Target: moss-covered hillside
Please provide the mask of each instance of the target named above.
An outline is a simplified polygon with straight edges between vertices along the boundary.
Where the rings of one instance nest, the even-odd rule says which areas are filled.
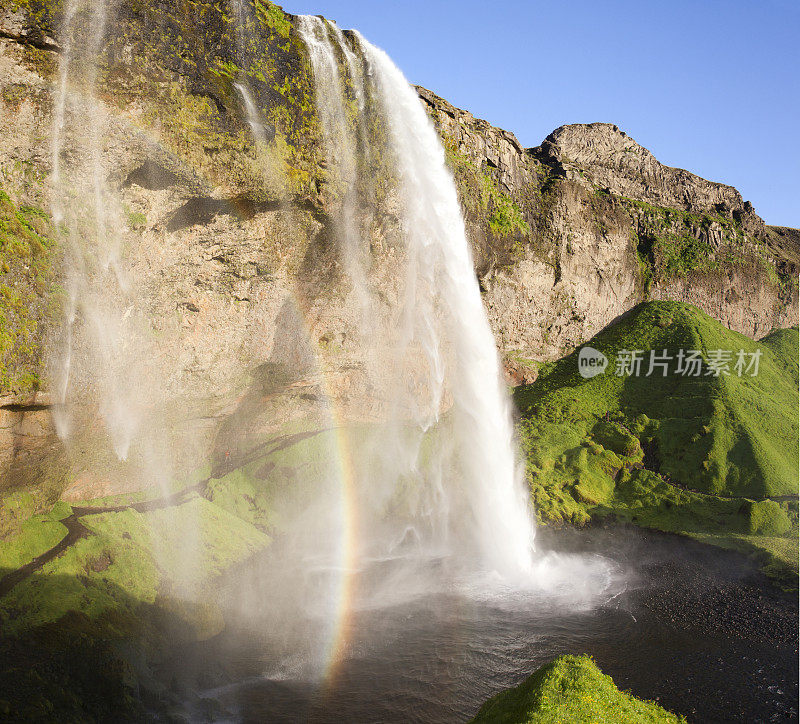
[[[580,524],[611,516],[663,530],[681,532],[748,550],[768,551],[768,562],[797,570],[798,414],[798,329],[776,330],[758,342],[729,330],[692,306],[673,302],[646,302],[586,344],[607,356],[606,371],[586,379],[579,373],[580,350],[557,362],[543,367],[536,382],[516,390],[516,401],[522,413],[521,434],[534,503],[540,519]],[[693,349],[702,361],[697,369],[688,361]],[[631,369],[632,352],[640,352],[640,367]],[[717,376],[712,360],[723,359]],[[622,358],[629,360],[624,371],[617,366]],[[681,354],[685,374],[677,371]]]
[[[563,722],[574,724],[664,723],[686,721],[653,703],[639,700],[617,688],[610,677],[603,674],[590,657],[566,655],[558,658],[540,668],[520,685],[497,695],[484,704],[473,722],[499,724],[541,724]]]
[[[145,697],[159,697],[154,706],[165,708],[174,693],[159,692],[159,684],[149,680],[149,667],[166,653],[162,644],[206,638],[219,632],[224,624],[214,587],[217,578],[232,567],[270,544],[267,532],[212,501],[207,479],[184,481],[170,497],[155,500],[143,493],[93,501],[87,506],[57,504],[49,513],[29,518],[16,533],[0,542],[0,719],[8,721],[82,721],[141,720]]]
[[[308,508],[318,499],[325,481],[335,483],[332,462],[341,430],[313,429],[281,433],[247,450],[234,449],[220,458],[213,470],[200,469],[186,479],[174,481],[172,492],[164,498],[152,490],[71,504],[61,501],[43,514],[31,516],[0,532],[0,721],[50,721],[55,712],[62,721],[140,721],[147,696],[160,698],[152,706],[163,711],[180,692],[162,690],[150,671],[176,643],[212,637],[223,628],[227,612],[220,593],[220,577],[269,547],[288,527],[282,515],[290,507]]]

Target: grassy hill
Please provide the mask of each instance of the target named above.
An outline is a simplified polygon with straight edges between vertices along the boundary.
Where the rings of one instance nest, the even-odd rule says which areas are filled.
[[[599,724],[603,722],[618,724],[627,722],[660,724],[686,721],[653,703],[639,700],[619,690],[609,676],[603,674],[589,657],[568,655],[557,658],[539,669],[518,686],[500,693],[485,703],[472,724],[488,723],[497,724],[542,724],[562,722]]]
[[[557,362],[543,366],[535,383],[518,388],[514,396],[522,415],[520,430],[534,502],[540,519],[581,524],[611,515],[642,525],[687,534],[726,546],[759,553],[773,572],[797,578],[798,415],[798,329],[776,330],[758,342],[732,331],[690,305],[673,302],[649,302],[640,305],[586,344],[604,354],[609,362],[604,372],[587,379],[579,374],[579,350]],[[626,352],[642,351],[638,374],[618,374],[617,362]],[[697,350],[703,361],[698,375],[678,373],[678,360],[682,353],[685,367],[689,350]],[[707,362],[719,354],[728,358],[727,373],[714,374]],[[668,367],[650,367],[651,352]],[[758,369],[747,367],[758,354]],[[743,364],[736,368],[741,350]]]

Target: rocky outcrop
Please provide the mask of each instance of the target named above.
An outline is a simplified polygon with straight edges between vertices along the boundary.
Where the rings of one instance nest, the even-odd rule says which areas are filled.
[[[0,397],[0,469],[6,469],[15,461],[20,465],[27,465],[32,457],[36,457],[41,451],[43,446],[54,443],[50,418],[50,396],[45,393],[35,393],[30,395],[10,396]]]
[[[521,192],[526,186],[538,183],[541,177],[541,165],[531,160],[521,144],[513,133],[492,126],[484,120],[475,118],[472,113],[457,108],[425,88],[418,86],[417,90],[420,98],[425,102],[441,133],[455,146],[457,150],[473,163],[495,171],[494,177],[505,190]]]
[[[663,165],[647,150],[615,125],[607,123],[563,125],[550,134],[535,152],[542,161],[580,174],[581,170],[593,185],[618,196],[628,197],[657,206],[681,209],[693,212],[706,212],[748,219],[747,227],[763,231],[765,225],[755,215],[753,209],[733,187],[708,181],[687,171]]]

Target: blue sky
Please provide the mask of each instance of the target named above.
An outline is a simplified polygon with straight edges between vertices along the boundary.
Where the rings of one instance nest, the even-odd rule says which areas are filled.
[[[510,0],[283,0],[287,12],[322,14],[346,28],[357,27],[369,40],[385,49],[411,80],[500,127],[513,131],[525,146],[537,146],[551,130],[565,123],[602,121],[615,123],[664,162],[737,187],[768,223],[800,227],[800,2],[794,0],[560,0],[540,1]]]

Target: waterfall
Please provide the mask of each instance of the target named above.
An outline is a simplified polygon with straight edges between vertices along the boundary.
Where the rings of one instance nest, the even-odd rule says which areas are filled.
[[[54,95],[50,190],[53,215],[64,252],[65,316],[51,368],[58,430],[76,474],[72,497],[134,493],[164,509],[139,511],[152,526],[152,538],[134,542],[155,559],[160,595],[202,604],[209,599],[224,618],[265,643],[264,660],[282,676],[331,681],[336,662],[347,660],[361,611],[390,609],[430,596],[513,595],[542,583],[546,554],[533,557],[534,525],[518,461],[509,399],[477,279],[457,192],[438,134],[416,92],[385,53],[357,34],[318,17],[302,16],[281,26],[283,59],[266,76],[257,65],[266,63],[252,3],[230,0],[236,25],[218,46],[221,61],[233,53],[238,63],[212,82],[222,91],[194,106],[196,90],[178,70],[165,96],[120,107],[100,102],[108,51],[114,53],[112,8],[98,0],[65,0],[58,81]],[[164,186],[131,181],[162,161],[174,179]],[[173,93],[182,110],[176,128],[159,127]],[[220,135],[219,145],[193,148],[203,127]],[[316,114],[306,100],[311,91],[298,58],[312,75]],[[208,119],[194,110],[212,101]],[[197,131],[186,132],[185,119],[198,120]]]
[[[374,329],[370,298],[363,254],[364,245],[357,213],[357,145],[351,129],[351,123],[346,111],[343,86],[328,24],[317,16],[299,16],[298,29],[308,48],[314,73],[316,104],[322,126],[325,156],[334,192],[340,194],[342,199],[341,209],[335,220],[337,235],[344,248],[342,257],[361,315],[361,337],[366,338]],[[350,71],[350,78],[358,103],[359,119],[363,119],[364,97],[362,78],[357,74],[355,56],[345,45],[341,45]],[[361,120],[362,144],[366,144],[366,137]]]
[[[475,558],[478,568],[496,571],[507,579],[520,580],[530,573],[534,530],[516,459],[510,404],[503,383],[495,343],[482,302],[454,180],[446,165],[443,147],[414,89],[385,53],[355,33],[352,49],[340,29],[318,17],[301,16],[297,27],[307,46],[314,75],[318,113],[323,132],[327,164],[342,195],[337,219],[341,254],[351,281],[369,301],[364,308],[378,307],[369,290],[369,271],[363,263],[363,247],[355,221],[358,162],[353,127],[363,130],[369,97],[388,132],[388,147],[379,151],[392,157],[403,240],[402,299],[392,327],[382,330],[380,345],[393,351],[394,359],[380,370],[387,378],[386,389],[408,398],[392,406],[395,417],[410,409],[417,433],[398,432],[409,423],[408,414],[383,426],[378,449],[389,450],[395,463],[413,476],[429,492],[417,515],[427,520],[414,534],[428,535],[452,554]],[[349,120],[342,78],[346,69],[358,107],[358,119]],[[440,428],[424,456],[421,438]],[[369,72],[359,73],[356,52],[361,53]],[[372,464],[365,474],[376,477],[378,465]]]
[[[67,291],[63,325],[50,364],[56,397],[54,424],[76,469],[91,483],[99,480],[108,494],[145,490],[166,496],[174,491],[173,456],[163,403],[164,377],[153,344],[153,328],[147,316],[147,291],[138,278],[126,251],[136,250],[126,218],[127,211],[118,184],[110,180],[116,172],[106,147],[120,131],[119,122],[97,97],[98,76],[104,56],[107,29],[113,23],[112,8],[99,0],[68,0],[60,33],[64,51],[61,55],[59,81],[55,91],[52,142],[51,208],[64,248],[64,284]],[[170,507],[162,515],[179,542],[167,545],[161,535],[152,536],[153,553],[163,571],[169,566],[189,573],[165,584],[176,595],[192,597],[198,593],[193,575],[196,566],[199,536],[194,510],[185,515]]]
[[[517,576],[528,573],[534,534],[529,509],[516,462],[510,404],[504,387],[495,342],[482,301],[454,181],[445,163],[445,153],[434,128],[413,88],[386,54],[360,38],[375,76],[383,107],[390,126],[395,155],[398,162],[405,207],[403,224],[412,253],[409,274],[422,281],[426,293],[432,293],[443,303],[445,320],[439,331],[454,346],[453,365],[451,369],[457,455],[461,461],[460,472],[466,479],[466,495],[478,527],[477,538],[485,564],[506,575]],[[433,324],[424,305],[417,326],[428,330]]]
[[[66,3],[59,35],[63,46],[55,91],[51,153],[50,199],[53,218],[58,228],[64,250],[64,286],[66,290],[63,323],[49,367],[56,396],[53,415],[56,430],[68,449],[75,451],[79,466],[93,475],[104,476],[120,489],[160,486],[165,494],[171,487],[171,464],[163,428],[153,417],[152,409],[160,398],[160,376],[157,372],[140,286],[122,255],[126,241],[126,212],[121,196],[109,179],[113,172],[106,149],[107,139],[112,136],[114,120],[97,97],[96,89],[107,30],[113,19],[107,4],[93,0],[70,0]],[[95,411],[103,425],[95,425]]]
[[[443,147],[415,92],[388,57],[356,33],[347,33],[320,17],[300,16],[296,27],[306,45],[313,75],[325,179],[321,190],[345,283],[349,362],[362,368],[376,413],[354,453],[353,473],[361,555],[407,555],[412,548],[420,555],[449,557],[512,577],[524,576],[530,565],[533,536],[531,517],[516,462],[513,427],[494,342],[482,304],[453,178],[446,167]],[[158,405],[160,379],[139,287],[120,251],[126,239],[122,199],[108,183],[110,172],[103,148],[107,122],[94,93],[108,19],[105,5],[94,0],[69,0],[64,12],[63,49],[54,113],[52,195],[53,217],[66,231],[66,310],[61,353],[53,365],[59,433],[68,440],[76,431],[71,409],[97,407],[115,458],[128,461],[146,487],[158,481],[166,491],[171,483],[164,429],[151,415]],[[267,179],[274,175],[268,162],[270,139],[249,81],[244,76],[234,82]],[[374,215],[379,204],[394,226],[381,255],[372,253]],[[231,0],[237,22],[236,44],[242,54],[249,26],[245,4]],[[382,199],[375,202],[380,178]],[[61,167],[70,158],[68,175]]]
[[[247,86],[238,82],[233,85],[242,98],[247,116],[247,122],[252,132],[255,141],[258,148],[264,147],[267,142],[267,136],[265,128],[262,122],[251,93]]]
[[[101,109],[93,94],[97,73],[96,59],[100,53],[107,19],[105,4],[70,1],[66,7],[61,35],[65,38],[56,97],[52,141],[52,207],[54,220],[66,229],[66,286],[68,291],[65,315],[63,350],[54,365],[55,385],[58,395],[55,419],[57,432],[65,439],[72,433],[73,422],[69,404],[77,396],[89,392],[97,403],[117,458],[125,461],[138,424],[136,384],[131,384],[130,334],[126,328],[130,313],[126,280],[120,264],[119,209],[105,182],[102,147],[104,130]],[[67,180],[63,175],[61,158],[66,149],[74,151],[76,160]],[[80,339],[88,354],[77,368],[74,346]],[[75,36],[83,32],[88,23],[91,41],[85,45],[74,43]]]

